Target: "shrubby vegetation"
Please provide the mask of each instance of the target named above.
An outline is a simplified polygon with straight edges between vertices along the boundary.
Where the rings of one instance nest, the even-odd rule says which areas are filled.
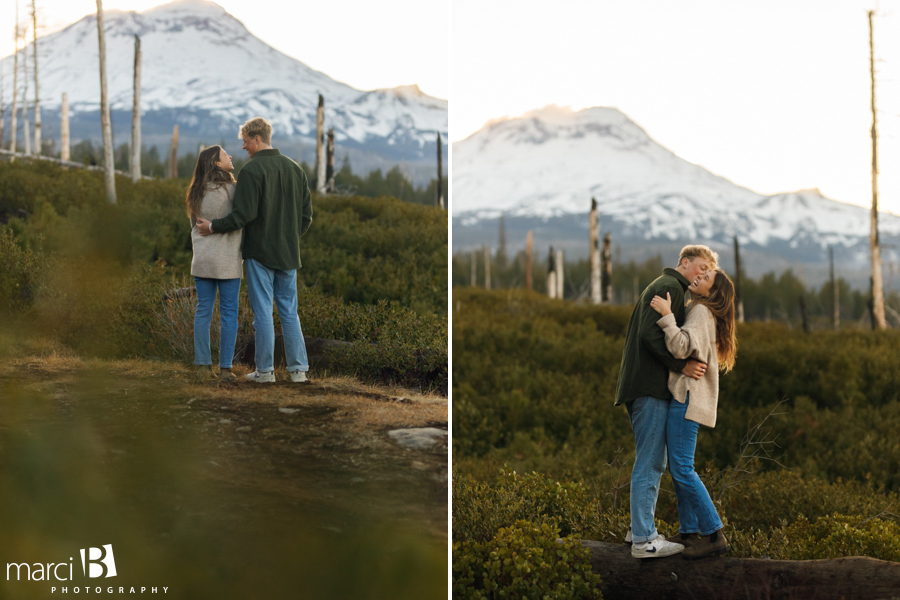
[[[805,303],[808,326],[813,329],[831,329],[833,294],[831,282],[825,282],[819,289],[808,285],[789,268],[779,275],[768,273],[756,279],[743,275],[742,293],[746,321],[774,321],[802,328],[803,322],[800,299]],[[612,284],[614,303],[632,306],[637,295],[662,272],[663,266],[671,266],[658,256],[639,263],[613,261]],[[845,327],[870,329],[868,320],[864,318],[868,311],[868,298],[865,292],[853,289],[844,278],[836,278],[840,299],[840,318]],[[509,261],[500,255],[492,257],[491,276],[493,288],[506,288],[525,287],[524,252],[519,252],[515,259]],[[571,300],[584,300],[589,296],[590,266],[587,258],[565,264],[566,280],[565,298]],[[468,286],[471,282],[471,254],[455,254],[452,260],[452,286]],[[532,275],[535,292],[546,294],[546,260],[533,260]],[[892,290],[885,299],[888,305],[900,312],[900,294]],[[483,282],[483,266],[479,260],[477,264],[478,282]]]
[[[526,291],[455,288],[452,301],[454,358],[453,397],[454,438],[453,537],[459,545],[471,539],[483,543],[520,521],[558,528],[561,534],[620,543],[628,527],[628,487],[635,445],[625,409],[612,406],[631,307],[578,305]],[[715,429],[700,428],[696,466],[719,506],[734,557],[815,558],[859,554],[899,561],[895,521],[870,518],[900,506],[900,444],[895,433],[900,427],[900,331],[803,332],[783,324],[750,323],[738,326],[738,358],[734,371],[720,377],[719,418]],[[666,475],[657,512],[658,526],[666,535],[676,533],[678,519],[672,484]],[[754,447],[765,450],[753,459]]]
[[[106,356],[142,356],[191,360],[192,299],[162,303],[165,291],[188,285],[191,255],[190,228],[184,209],[185,180],[146,180],[133,184],[123,176],[117,179],[119,205],[106,204],[101,173],[59,169],[54,164],[0,163],[0,227],[0,310],[81,352]],[[314,199],[314,224],[301,243],[302,270],[298,271],[300,316],[306,336],[338,338],[355,344],[339,350],[343,367],[368,379],[447,389],[446,251],[446,212],[389,198],[319,197]],[[249,313],[244,297],[242,336],[250,336]]]

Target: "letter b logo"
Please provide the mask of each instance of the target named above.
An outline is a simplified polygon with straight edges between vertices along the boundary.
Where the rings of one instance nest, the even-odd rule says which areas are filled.
[[[93,547],[87,549],[87,557],[85,548],[80,550],[85,575],[90,578],[109,577],[113,577],[117,575],[112,546],[110,543],[99,548]]]

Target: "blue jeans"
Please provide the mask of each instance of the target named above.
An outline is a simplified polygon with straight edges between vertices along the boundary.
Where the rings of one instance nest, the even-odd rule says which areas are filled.
[[[673,399],[669,410],[666,431],[670,468],[677,499],[681,533],[699,533],[704,536],[724,528],[707,490],[694,469],[694,458],[699,424],[686,419],[685,414],[690,400],[689,393],[685,402],[681,403]]]
[[[194,277],[197,294],[197,304],[194,320],[194,339],[195,365],[211,365],[210,329],[217,291],[219,296],[220,330],[219,359],[219,368],[232,368],[238,325],[238,302],[241,279],[214,279]]]
[[[269,268],[254,259],[246,259],[244,263],[247,277],[249,301],[254,314],[255,344],[255,358],[258,373],[268,373],[274,371],[274,349],[275,339],[273,313],[273,302],[277,307],[282,327],[287,367],[288,372],[309,371],[309,366],[305,343],[302,333],[297,310],[298,304],[296,282],[296,270],[287,271]]]
[[[633,543],[642,543],[656,539],[658,535],[655,525],[655,512],[661,479],[666,467],[666,431],[670,400],[663,400],[650,396],[645,396],[626,403],[626,407],[635,437],[636,453],[631,482],[631,514]]]

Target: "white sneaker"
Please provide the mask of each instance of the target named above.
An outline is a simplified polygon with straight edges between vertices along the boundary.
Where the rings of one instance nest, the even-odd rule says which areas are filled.
[[[245,376],[246,380],[254,381],[258,383],[268,383],[275,382],[276,380],[273,372],[264,373],[260,373],[257,371],[256,371]]]
[[[633,541],[632,530],[630,526],[625,537],[625,543],[629,545],[631,545]]]
[[[660,534],[656,539],[643,543],[633,543],[631,552],[633,557],[638,558],[645,558],[664,557],[677,554],[683,551],[685,547],[681,544],[669,542]]]
[[[306,372],[302,371],[297,371],[293,372],[290,372],[292,382],[296,383],[300,383],[309,382],[309,380],[307,377]]]

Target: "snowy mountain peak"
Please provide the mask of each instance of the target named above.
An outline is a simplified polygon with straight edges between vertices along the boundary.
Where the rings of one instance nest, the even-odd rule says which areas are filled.
[[[334,128],[337,144],[403,160],[425,159],[424,148],[433,143],[436,130],[447,136],[447,101],[429,97],[414,85],[374,92],[359,91],[267,45],[217,3],[207,0],[177,0],[142,12],[106,10],[104,14],[109,96],[112,110],[130,114],[133,95],[134,35],[140,36],[142,57],[141,101],[147,127],[159,122],[160,133],[177,122],[183,135],[231,137],[239,124],[259,114],[270,119],[280,139],[315,136],[318,95],[324,95],[327,126]],[[57,111],[64,92],[68,94],[70,112],[76,120],[79,114],[99,114],[99,56],[95,13],[62,30],[46,36],[38,42],[41,55],[40,86],[43,108]],[[12,55],[0,62],[5,73],[13,72]],[[24,51],[32,53],[31,44]]]
[[[619,234],[641,239],[730,241],[733,236],[763,246],[775,241],[818,245],[853,244],[868,235],[868,210],[826,198],[817,188],[767,196],[751,191],[679,157],[655,141],[641,128],[616,108],[596,107],[578,111],[550,105],[517,117],[490,121],[480,131],[453,145],[453,213],[463,227],[500,215],[547,220],[552,218],[587,214],[591,197],[596,198],[601,219],[613,223]],[[885,212],[880,224],[882,233],[900,235],[900,218]]]

